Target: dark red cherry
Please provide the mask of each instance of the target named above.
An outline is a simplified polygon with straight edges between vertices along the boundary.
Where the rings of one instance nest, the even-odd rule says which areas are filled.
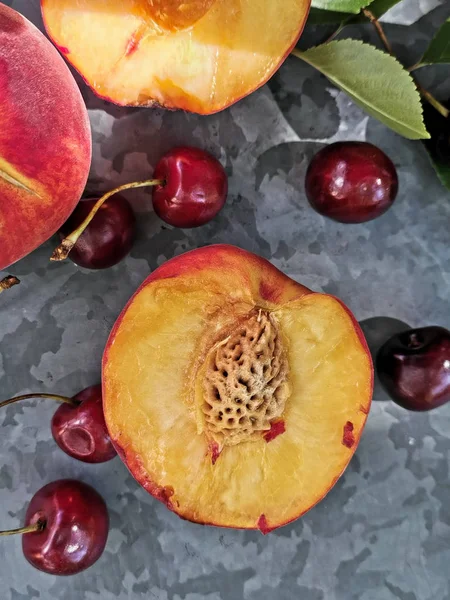
[[[135,217],[131,206],[123,196],[117,194],[105,200],[91,222],[83,232],[70,252],[69,257],[77,265],[90,269],[103,269],[108,268],[120,262],[131,250],[135,235]],[[60,230],[61,239],[79,227],[92,210],[98,198],[89,198],[80,201],[72,214]]]
[[[227,177],[224,169],[218,160],[208,153],[197,148],[185,147],[177,147],[170,151],[161,158],[156,167],[154,174],[155,179],[163,181],[163,185],[155,186],[153,193],[153,204],[155,212],[163,220],[174,227],[190,228],[202,225],[213,219],[223,207],[226,200],[228,189]]]
[[[319,213],[336,221],[344,223],[359,223],[369,221],[381,215],[388,210],[396,198],[398,190],[398,179],[395,166],[388,156],[374,145],[363,142],[337,142],[323,148],[314,156],[308,168],[305,183],[306,194],[310,204]]]
[[[0,409],[20,401],[35,399],[50,399],[62,403],[53,416],[51,427],[54,438],[61,449],[73,458],[89,463],[99,463],[107,461],[115,457],[116,453],[108,433],[103,412],[101,386],[96,385],[85,389],[72,398],[59,395],[43,393],[27,394],[11,398],[0,403]]]
[[[381,383],[393,400],[401,406],[407,409],[417,411],[427,411],[442,405],[450,400],[450,331],[442,327],[432,326],[411,330],[395,335],[386,342],[379,350],[376,361],[377,370]]]
[[[74,400],[80,403],[77,407],[64,403],[57,409],[52,419],[51,428],[54,439],[60,448],[69,455],[81,461],[89,463],[99,463],[108,461],[115,457],[116,453],[108,433],[105,421],[102,404],[102,392],[101,385],[96,385],[85,389],[75,396]]]
[[[37,569],[53,575],[71,575],[81,572],[95,563],[101,555],[105,547],[108,535],[109,521],[108,513],[104,500],[92,487],[79,481],[66,479],[49,483],[36,493],[29,504],[25,518],[25,526],[39,525],[39,530],[23,534],[22,542],[23,552],[27,560]]]

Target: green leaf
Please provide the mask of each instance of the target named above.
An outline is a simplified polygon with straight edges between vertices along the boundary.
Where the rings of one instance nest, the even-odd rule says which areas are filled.
[[[312,0],[312,7],[319,9],[330,11],[335,11],[339,12],[357,14],[361,9],[369,4],[371,0]]]
[[[345,21],[349,18],[353,18],[355,16],[350,14],[334,11],[327,10],[323,10],[316,8],[311,8],[308,19],[308,24],[315,25],[335,24],[339,24]]]
[[[403,0],[375,0],[365,7],[378,19],[384,15],[390,9],[397,4]],[[346,23],[347,24],[367,23],[368,21],[367,17],[362,13],[355,16],[350,16]]]
[[[340,24],[344,25],[360,23],[367,23],[368,19],[362,14],[351,14],[344,12],[338,12],[335,10],[325,10],[313,7],[310,11],[308,23],[313,25],[332,24]],[[374,0],[365,7],[371,11],[376,18],[380,18],[384,14],[391,8],[403,0]],[[367,4],[370,1],[368,0],[363,4]],[[364,3],[361,0],[360,4]],[[314,7],[315,2],[313,2]]]
[[[435,64],[445,64],[450,63],[450,17],[442,26],[433,39],[419,63],[420,66]]]
[[[431,162],[440,180],[445,187],[450,191],[450,120],[444,117],[431,106],[425,103],[424,108],[424,119],[428,130],[431,135],[430,139],[423,142],[429,156]]]
[[[365,7],[378,19],[395,5],[403,0],[375,0]]]
[[[408,139],[425,139],[429,138],[423,122],[421,101],[419,93],[410,75],[396,59],[372,46],[358,41],[348,39],[328,43],[310,49],[305,52],[294,50],[293,54],[319,70],[338,87],[348,94],[353,100],[369,114]]]
[[[450,191],[450,165],[447,165],[439,161],[436,161],[434,157],[429,153],[428,154],[431,162],[442,184]]]

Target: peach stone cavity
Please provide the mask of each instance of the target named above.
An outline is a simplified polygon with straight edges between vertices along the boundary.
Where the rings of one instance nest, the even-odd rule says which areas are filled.
[[[179,31],[190,28],[205,15],[217,0],[146,0],[146,4],[142,5],[143,16],[146,17],[148,23],[147,27],[150,27],[150,23],[163,31]]]
[[[203,425],[199,429],[218,444],[220,449],[224,446],[249,441],[257,441],[263,432],[269,431],[273,422],[282,416],[290,392],[288,383],[289,369],[285,348],[275,317],[269,313],[259,310],[241,322],[209,351],[204,366],[198,374],[202,381],[202,415]]]

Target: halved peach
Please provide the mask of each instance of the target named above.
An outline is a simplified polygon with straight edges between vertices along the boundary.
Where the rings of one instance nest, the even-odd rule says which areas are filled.
[[[121,105],[147,106],[157,104],[169,108],[176,108],[208,115],[227,107],[264,84],[281,64],[296,43],[303,29],[310,7],[311,0],[41,0],[43,18],[50,37],[98,95]]]
[[[361,330],[349,310],[335,297],[313,292],[290,279],[261,257],[231,246],[217,245],[195,250],[171,260],[156,270],[141,286],[122,313],[112,331],[103,358],[104,411],[111,438],[127,467],[144,488],[183,518],[205,524],[270,531],[297,518],[323,498],[340,476],[355,451],[369,411],[373,382],[371,358]]]
[[[81,197],[88,176],[91,158],[91,139],[88,115],[79,90],[66,64],[54,47],[36,27],[13,9],[0,4],[0,253],[0,269],[7,267],[33,250],[55,233],[68,217]]]

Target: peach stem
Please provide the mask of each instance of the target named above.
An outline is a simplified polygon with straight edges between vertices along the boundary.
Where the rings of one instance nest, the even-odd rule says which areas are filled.
[[[0,409],[9,405],[20,401],[38,398],[47,399],[51,399],[61,403],[66,403],[75,407],[81,403],[69,397],[51,394],[26,394],[9,399],[0,403]]]
[[[20,283],[20,281],[17,277],[10,275],[8,275],[0,281],[0,293]]]
[[[40,520],[39,519],[36,523],[22,528],[11,530],[0,531],[0,536],[7,536],[19,534],[25,534],[34,532],[38,532],[42,531],[45,527],[45,522]]]
[[[126,190],[144,187],[163,185],[165,184],[164,180],[154,179],[146,180],[146,181],[134,182],[120,186],[106,193],[98,200],[85,220],[72,233],[68,235],[54,251],[50,259],[52,261],[61,261],[66,259],[79,238],[90,223],[99,209],[107,199],[116,194]]]

